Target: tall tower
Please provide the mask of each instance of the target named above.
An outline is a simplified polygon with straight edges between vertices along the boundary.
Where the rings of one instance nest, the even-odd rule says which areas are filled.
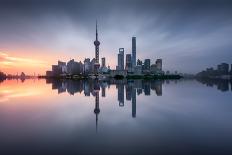
[[[95,66],[94,64],[95,68],[94,66],[95,70],[95,73],[97,73],[100,66],[99,61],[99,48],[100,42],[98,41],[98,37],[97,24],[97,20],[96,23],[96,40],[94,41],[95,49]]]
[[[133,69],[136,65],[136,37],[132,37],[132,67]]]

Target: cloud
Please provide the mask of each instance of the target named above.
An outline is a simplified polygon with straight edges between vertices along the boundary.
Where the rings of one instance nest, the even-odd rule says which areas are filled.
[[[232,39],[230,35],[232,31],[232,2],[225,0],[20,0],[8,0],[2,2],[0,6],[0,46],[1,50],[10,51],[24,50],[25,48],[36,49],[45,57],[49,54],[56,58],[60,56],[59,59],[76,58],[82,61],[86,57],[94,58],[94,48],[93,41],[95,37],[95,21],[97,18],[99,22],[100,56],[105,56],[112,68],[116,66],[118,48],[124,47],[127,54],[131,52],[131,38],[134,34],[137,38],[138,57],[142,59],[149,58],[154,62],[156,58],[164,58],[164,69],[175,69],[186,72],[196,72],[203,68],[225,61],[232,63],[229,59],[231,55],[231,45]],[[15,61],[26,62],[29,60],[22,60],[18,59],[14,60],[9,58],[5,62],[1,55],[0,59],[4,66],[11,66]],[[33,54],[36,50],[27,50],[30,52],[24,52],[25,56],[28,53]],[[30,59],[28,63],[34,63]],[[64,52],[65,58],[61,56]],[[38,62],[34,64],[44,64]]]
[[[0,63],[2,68],[7,68],[21,66],[35,66],[39,67],[43,66],[42,67],[47,65],[47,63],[43,61],[39,60],[32,59],[28,58],[17,57],[9,56],[8,54],[1,52],[0,53]]]

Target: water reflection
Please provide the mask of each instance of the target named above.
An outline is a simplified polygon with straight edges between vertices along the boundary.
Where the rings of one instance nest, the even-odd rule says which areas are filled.
[[[58,94],[67,92],[71,95],[73,95],[76,93],[82,93],[84,90],[84,95],[89,97],[91,93],[94,97],[95,91],[97,89],[101,89],[101,95],[102,97],[106,97],[106,88],[111,86],[112,85],[116,85],[116,87],[118,91],[118,96],[119,106],[124,106],[124,89],[126,92],[126,100],[133,100],[133,96],[136,97],[136,93],[138,95],[145,94],[143,95],[147,96],[151,95],[151,90],[155,92],[157,96],[162,96],[162,85],[164,81],[156,80],[150,80],[152,81],[146,80],[113,80],[113,79],[108,81],[88,80],[75,80],[77,81],[71,80],[63,80],[47,79],[45,84],[52,84],[52,89],[56,90],[57,89],[58,90]]]
[[[194,154],[214,154],[217,149],[216,154],[225,154],[225,152],[231,152],[232,135],[231,112],[232,107],[231,102],[232,97],[230,93],[221,93],[213,89],[209,89],[195,80],[169,80],[164,81],[132,80],[112,80],[108,81],[86,80],[79,81],[65,80],[31,80],[27,79],[23,82],[14,80],[6,80],[0,84],[0,99],[9,98],[0,103],[0,122],[1,126],[0,135],[1,138],[0,143],[2,150],[0,154],[7,154],[4,152],[9,152],[13,154],[24,151],[28,154],[33,154],[37,149],[40,154],[153,154],[190,154],[195,150]],[[35,93],[28,95],[16,95],[27,92]],[[219,84],[220,88],[224,87],[225,84]],[[15,97],[8,96],[16,93]]]
[[[0,102],[5,102],[11,99],[16,98],[28,97],[37,96],[41,94],[46,90],[43,84],[41,83],[44,81],[37,81],[34,79],[32,80],[27,80],[23,81],[19,80],[5,80],[0,83]],[[35,90],[34,84],[37,83],[37,87]]]
[[[217,79],[203,78],[199,78],[196,80],[203,84],[209,87],[214,87],[215,85],[217,89],[223,92],[229,91],[229,85],[231,89],[232,92],[232,78],[231,80],[225,79]]]
[[[137,95],[142,95],[143,93],[146,97],[147,96],[151,95],[151,90],[155,92],[157,96],[162,96],[162,87],[163,81],[155,80],[150,81],[148,80],[116,80],[112,79],[108,81],[90,80],[79,80],[75,81],[71,80],[63,80],[47,79],[46,82],[48,84],[52,84],[52,89],[55,90],[57,89],[59,94],[67,92],[71,95],[73,95],[76,93],[80,93],[84,92],[84,95],[88,97],[90,94],[95,97],[95,107],[94,112],[96,116],[96,132],[97,130],[98,116],[100,112],[99,97],[99,93],[101,89],[101,95],[102,97],[106,97],[106,88],[111,86],[112,85],[116,85],[117,93],[118,97],[117,98],[119,103],[119,107],[123,107],[124,105],[124,91],[125,89],[126,99],[127,101],[131,101],[132,105],[132,117],[135,118],[136,116],[136,99]]]

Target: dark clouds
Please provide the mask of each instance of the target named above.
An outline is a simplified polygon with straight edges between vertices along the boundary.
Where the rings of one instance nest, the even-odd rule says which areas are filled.
[[[0,48],[5,49],[15,48],[23,46],[30,46],[36,48],[41,47],[51,49],[51,52],[65,51],[70,56],[76,54],[83,56],[87,52],[93,52],[92,42],[94,38],[94,22],[98,18],[101,43],[101,56],[111,57],[115,56],[114,66],[116,62],[116,54],[119,47],[125,47],[128,54],[131,50],[131,36],[137,36],[138,56],[143,59],[147,57],[152,58],[154,63],[156,58],[160,57],[164,59],[164,64],[166,69],[176,69],[186,72],[196,72],[207,66],[214,65],[223,61],[231,63],[231,46],[232,40],[230,35],[232,34],[232,2],[223,0],[132,0],[53,0],[9,0],[5,1],[1,1],[0,10]]]

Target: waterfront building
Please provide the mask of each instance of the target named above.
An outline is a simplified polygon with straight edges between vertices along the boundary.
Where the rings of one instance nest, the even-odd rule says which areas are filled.
[[[53,76],[53,72],[51,71],[46,71],[46,76],[48,77],[52,77]]]
[[[83,64],[80,62],[75,62],[73,58],[72,60],[70,60],[67,64],[67,70],[68,74],[74,75],[75,74],[82,74],[83,72]]]
[[[58,75],[62,74],[62,68],[60,66],[56,65],[52,65],[52,75],[55,76],[60,76]]]
[[[230,73],[232,76],[232,65],[231,63],[231,68]]]
[[[132,70],[132,59],[131,54],[126,54],[126,63],[125,70],[127,70],[129,72],[133,71]]]
[[[114,76],[118,75],[126,77],[127,75],[127,71],[125,70],[110,70],[109,74],[110,72],[110,77],[116,77]]]
[[[94,73],[95,69],[95,65],[94,67],[96,59],[94,58],[93,58],[90,63],[90,69],[91,73]]]
[[[63,62],[59,60],[58,63],[59,68],[60,67],[63,74],[66,74],[67,73],[67,69],[66,62]]]
[[[102,60],[101,65],[101,67],[106,67],[106,62],[105,64],[106,60],[104,56],[101,60]]]
[[[132,67],[133,69],[136,65],[136,37],[132,37]]]
[[[153,74],[157,74],[158,72],[157,65],[156,64],[152,64],[150,67],[150,72]]]
[[[162,71],[162,59],[157,59],[156,62],[156,66],[159,71]]]
[[[150,73],[150,59],[146,59],[144,60],[143,71],[145,73]]]
[[[219,74],[222,75],[227,75],[229,72],[229,64],[225,63],[222,63],[218,65],[217,68]]]
[[[141,75],[142,73],[142,66],[135,66],[134,69],[134,74],[137,75]]]
[[[100,69],[99,68],[99,72],[105,74],[103,73],[108,73],[109,70],[106,66],[106,60],[104,56],[102,59],[102,65]]]
[[[137,66],[142,66],[143,65],[141,60],[139,58],[137,61]]]
[[[232,63],[231,66],[230,75],[232,75]],[[231,87],[231,89],[232,89],[232,88]]]
[[[118,64],[116,68],[116,70],[124,70],[124,48],[119,48],[118,60]]]
[[[83,66],[83,71],[85,75],[87,75],[91,73],[91,63],[89,58],[85,58]]]

